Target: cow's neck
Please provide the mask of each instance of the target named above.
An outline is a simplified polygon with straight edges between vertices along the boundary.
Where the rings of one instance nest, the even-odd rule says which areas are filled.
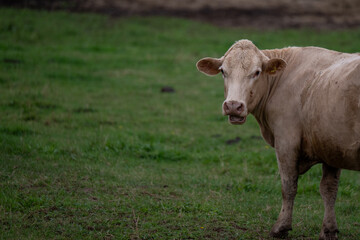
[[[267,88],[265,93],[252,113],[257,120],[261,128],[262,133],[266,141],[271,145],[273,145],[273,133],[268,123],[268,119],[265,117],[267,116],[266,112],[266,108],[267,104],[271,98],[275,91],[278,85],[282,81],[284,81],[283,77],[283,73],[282,73],[274,77],[270,76],[272,75],[267,75],[265,80],[268,82]],[[287,68],[291,65],[295,56],[296,51],[292,48],[283,48],[285,49],[261,50],[265,55],[270,58],[281,58],[287,62]]]

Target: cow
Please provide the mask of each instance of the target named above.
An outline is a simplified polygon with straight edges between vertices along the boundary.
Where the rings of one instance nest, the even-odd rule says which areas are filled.
[[[338,229],[334,208],[341,169],[360,170],[360,55],[339,52],[317,47],[289,47],[281,49],[259,50],[250,40],[240,40],[233,44],[221,58],[204,58],[198,61],[196,65],[199,71],[211,76],[221,72],[225,87],[225,100],[222,105],[222,111],[231,124],[245,124],[248,114],[253,115],[259,124],[262,136],[267,143],[275,149],[281,182],[282,196],[282,206],[277,220],[270,232],[270,237],[284,238],[292,228],[292,214],[294,201],[297,191],[298,176],[308,171],[314,164],[322,164],[322,178],[320,184],[320,192],[325,208],[323,221],[319,239],[329,240],[338,238]]]

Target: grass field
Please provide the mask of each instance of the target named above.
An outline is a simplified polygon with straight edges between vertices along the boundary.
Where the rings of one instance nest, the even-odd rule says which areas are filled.
[[[205,56],[220,57],[234,41],[243,38],[251,39],[259,48],[277,48],[293,45],[314,45],[347,52],[360,52],[360,30],[332,31],[295,30],[261,31],[238,29],[225,29],[190,21],[163,17],[115,19],[97,15],[5,9],[0,9],[0,239],[266,239],[281,207],[281,188],[274,151],[261,138],[256,121],[251,117],[244,126],[231,126],[221,114],[221,104],[223,100],[223,83],[220,77],[208,78],[196,71],[195,62]],[[321,173],[320,164],[301,177],[294,212],[293,229],[290,233],[290,239],[317,239],[323,216],[323,205],[318,189]],[[341,239],[360,239],[360,176],[358,172],[343,171],[336,206],[336,210]],[[162,86],[172,86],[175,93],[161,93]]]

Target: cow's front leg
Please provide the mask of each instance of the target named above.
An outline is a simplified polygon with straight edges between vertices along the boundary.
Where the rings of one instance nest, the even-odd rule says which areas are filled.
[[[324,240],[334,240],[338,239],[337,236],[338,231],[335,214],[335,207],[334,209],[335,204],[338,187],[338,185],[341,169],[333,168],[324,163],[322,169],[323,167],[323,172],[322,179],[320,185],[320,191],[324,204],[325,210],[324,217],[319,239]]]
[[[296,151],[281,151],[281,148],[276,150],[279,170],[281,178],[282,188],[282,205],[280,213],[277,221],[270,232],[270,236],[278,238],[283,238],[288,235],[288,231],[292,229],[292,214],[294,201],[297,191],[298,172],[297,163],[297,155]]]

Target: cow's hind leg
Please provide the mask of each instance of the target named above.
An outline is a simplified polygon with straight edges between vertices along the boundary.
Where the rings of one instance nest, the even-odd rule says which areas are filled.
[[[333,168],[324,163],[323,164],[323,172],[322,179],[320,185],[320,193],[322,197],[324,204],[325,210],[323,222],[321,231],[319,239],[324,240],[338,240],[337,235],[338,231],[335,214],[335,207],[334,209],[335,204],[338,187],[338,185],[341,169]]]

